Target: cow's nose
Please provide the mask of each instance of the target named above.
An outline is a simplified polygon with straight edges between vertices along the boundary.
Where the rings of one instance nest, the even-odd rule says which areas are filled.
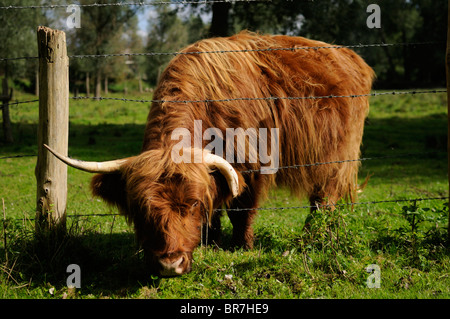
[[[168,257],[159,259],[159,264],[161,265],[160,276],[176,276],[181,275],[190,271],[190,262],[187,256],[182,254],[175,257],[173,256]]]

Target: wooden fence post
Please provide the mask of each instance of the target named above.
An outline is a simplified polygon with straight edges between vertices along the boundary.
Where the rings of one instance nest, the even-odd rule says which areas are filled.
[[[66,46],[66,37],[64,32],[41,26],[37,28],[37,36],[39,56],[39,111],[38,146],[38,157],[35,172],[37,183],[37,207],[35,225],[37,234],[52,232],[59,233],[64,233],[66,229],[67,172],[67,166],[47,151],[42,144],[46,144],[62,154],[67,155],[68,149],[69,95],[69,84],[68,77],[69,63]]]
[[[450,0],[448,2],[448,17],[447,36],[446,59],[446,69],[447,93],[448,115],[448,133],[447,137],[448,143],[447,148],[448,146],[448,169],[449,191],[449,196],[450,194]],[[449,213],[448,236],[448,241],[450,246],[450,210]]]

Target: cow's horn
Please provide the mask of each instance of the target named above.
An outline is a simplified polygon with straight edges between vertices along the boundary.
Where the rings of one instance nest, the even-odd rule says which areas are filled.
[[[203,153],[203,159],[205,163],[209,166],[217,168],[222,174],[226,179],[234,198],[239,194],[239,182],[237,173],[230,163],[221,157],[217,155],[212,154],[208,151],[204,150]]]
[[[118,171],[123,164],[128,160],[128,158],[115,160],[111,161],[101,162],[90,162],[73,159],[58,153],[54,150],[49,147],[48,145],[44,144],[45,149],[46,148],[54,155],[63,162],[68,165],[77,169],[92,173],[112,173]]]

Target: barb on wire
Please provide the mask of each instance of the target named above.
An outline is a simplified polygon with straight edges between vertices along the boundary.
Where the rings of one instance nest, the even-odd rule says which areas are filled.
[[[265,100],[293,100],[316,99],[343,98],[373,97],[377,96],[386,95],[426,94],[441,93],[446,93],[446,90],[429,90],[427,91],[402,91],[380,92],[375,92],[367,94],[343,95],[312,96],[296,97],[244,97],[240,98],[218,99],[189,100],[157,100],[135,99],[120,98],[104,97],[71,97],[71,99],[78,100],[86,99],[90,99],[99,101],[106,100],[113,100],[127,102],[152,103],[202,103],[223,102]]]

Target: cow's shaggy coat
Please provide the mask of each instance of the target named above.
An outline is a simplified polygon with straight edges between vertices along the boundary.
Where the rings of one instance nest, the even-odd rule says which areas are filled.
[[[370,93],[374,72],[354,51],[344,48],[330,48],[308,49],[308,47],[328,47],[332,45],[299,37],[255,35],[246,31],[231,37],[202,40],[188,47],[172,60],[162,75],[153,98],[160,101],[152,104],[145,132],[142,153],[130,159],[114,174],[95,175],[92,183],[93,193],[120,207],[121,211],[135,227],[139,240],[154,259],[180,260],[186,262],[184,272],[189,270],[192,251],[200,240],[200,228],[207,222],[214,228],[219,228],[219,220],[213,210],[225,204],[230,208],[244,208],[249,210],[228,212],[233,226],[233,243],[247,248],[252,247],[253,235],[251,224],[259,203],[272,185],[283,185],[299,196],[307,196],[312,204],[331,204],[342,198],[353,196],[356,189],[358,161],[284,169],[280,169],[274,174],[262,174],[256,170],[263,167],[260,162],[248,163],[232,163],[240,178],[240,195],[233,199],[223,176],[202,163],[189,163],[174,164],[169,151],[178,141],[170,137],[175,128],[187,128],[194,139],[193,120],[201,120],[203,129],[217,128],[225,135],[226,128],[279,128],[279,165],[284,166],[352,160],[359,158],[364,122],[369,108],[368,97],[301,99],[264,99],[268,97],[310,97],[363,95]],[[203,140],[203,147],[211,141]],[[245,98],[261,98],[252,101]],[[224,139],[224,143],[236,143]],[[217,239],[213,231],[210,236]],[[291,50],[279,48],[296,48]]]

